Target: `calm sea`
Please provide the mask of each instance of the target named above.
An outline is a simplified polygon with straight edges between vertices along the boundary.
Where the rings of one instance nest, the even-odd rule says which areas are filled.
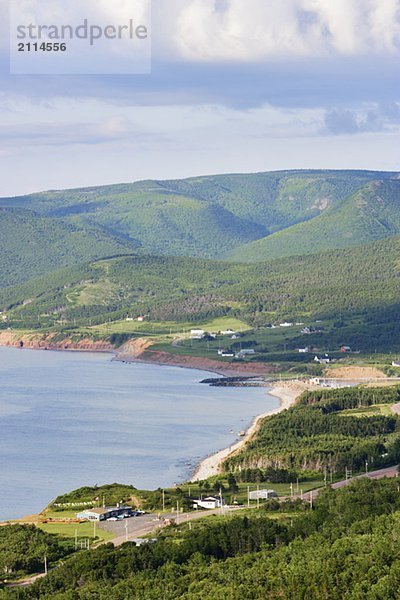
[[[277,406],[278,399],[268,396],[263,388],[215,388],[199,383],[203,378],[210,377],[210,373],[178,368],[139,364],[125,364],[114,361],[106,354],[55,352],[0,348],[0,520],[18,517],[39,511],[58,494],[81,486],[117,482],[128,483],[140,488],[153,489],[185,480],[201,458],[232,443],[236,437],[229,433],[232,428],[236,433],[246,427],[253,417]]]

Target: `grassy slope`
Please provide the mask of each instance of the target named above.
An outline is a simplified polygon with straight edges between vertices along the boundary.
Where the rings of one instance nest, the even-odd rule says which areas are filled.
[[[342,202],[333,206],[320,215],[309,221],[295,225],[265,238],[235,249],[231,254],[231,258],[246,261],[268,260],[286,256],[315,253],[324,250],[357,246],[375,240],[386,238],[400,233],[400,181],[375,181],[368,184]]]

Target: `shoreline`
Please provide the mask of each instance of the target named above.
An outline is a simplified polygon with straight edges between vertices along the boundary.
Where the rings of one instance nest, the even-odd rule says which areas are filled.
[[[178,355],[164,351],[150,350],[151,341],[144,338],[137,338],[130,340],[118,348],[104,340],[92,340],[88,338],[82,338],[79,342],[67,337],[59,341],[54,341],[54,337],[50,335],[37,336],[31,333],[27,335],[19,331],[0,331],[0,347],[35,350],[79,352],[108,353],[113,356],[113,360],[126,363],[138,363],[177,367],[203,371],[213,373],[225,377],[236,376],[243,377],[262,376],[266,377],[274,375],[277,366],[255,362],[244,363],[224,362],[212,358],[187,355]]]
[[[257,416],[248,428],[244,437],[227,448],[218,451],[205,458],[199,463],[190,479],[192,483],[198,480],[204,480],[218,474],[222,463],[225,459],[234,454],[244,447],[253,437],[257,432],[263,419],[286,410],[292,406],[307,387],[296,382],[288,382],[286,383],[274,384],[272,388],[267,391],[269,395],[277,397],[281,404],[276,408]]]

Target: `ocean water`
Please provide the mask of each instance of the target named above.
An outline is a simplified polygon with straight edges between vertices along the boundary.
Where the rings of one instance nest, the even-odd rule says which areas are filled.
[[[40,351],[0,348],[0,520],[19,517],[39,511],[59,494],[81,486],[117,482],[131,484],[139,488],[153,489],[174,484],[188,478],[197,462],[208,454],[230,445],[235,439],[230,430],[237,432],[247,427],[256,415],[277,407],[279,400],[268,395],[266,388],[218,388],[198,383],[212,374],[180,368],[140,364],[125,364],[113,361],[109,354]]]

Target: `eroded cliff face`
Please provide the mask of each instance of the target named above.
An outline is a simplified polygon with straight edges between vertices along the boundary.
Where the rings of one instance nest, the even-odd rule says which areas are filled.
[[[10,331],[0,332],[0,346],[5,346],[21,348],[59,350],[97,351],[109,352],[114,351],[114,347],[109,342],[102,340],[98,340],[94,341],[89,338],[83,338],[77,341],[67,337],[61,340],[54,334],[47,335],[30,333],[26,334],[20,332]]]
[[[275,365],[259,363],[229,363],[203,357],[197,357],[185,355],[179,355],[162,351],[155,350],[151,350],[151,343],[148,339],[138,338],[140,339],[130,340],[118,349],[117,359],[128,362],[135,361],[196,369],[215,372],[226,376],[233,375],[267,375],[274,372],[278,369]]]

